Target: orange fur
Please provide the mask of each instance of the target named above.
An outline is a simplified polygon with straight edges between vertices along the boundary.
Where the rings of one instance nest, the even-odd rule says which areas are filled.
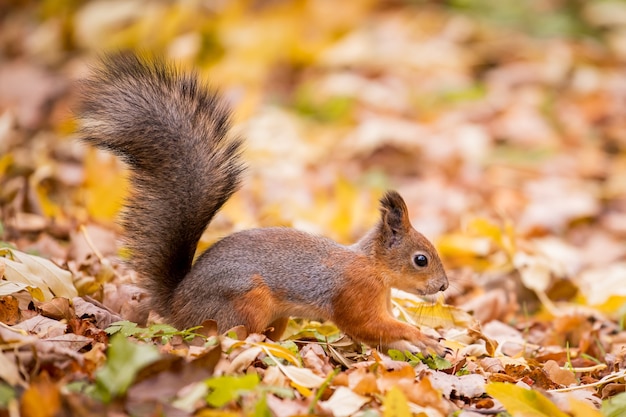
[[[271,317],[275,314],[276,308],[274,298],[271,291],[261,276],[257,275],[252,277],[252,281],[256,286],[238,299],[234,301],[234,308],[238,313],[247,329],[252,333],[260,333],[267,329]]]
[[[265,333],[271,340],[279,340],[286,328],[289,320],[289,311],[296,311],[299,307],[302,311],[302,306],[294,305],[285,301],[285,296],[279,292],[275,293],[269,288],[262,276],[257,274],[252,277],[251,280],[255,288],[251,290],[233,302],[234,309],[239,315],[244,325],[253,333]]]
[[[331,320],[356,340],[363,342],[371,346],[404,350],[414,350],[411,345],[420,349],[429,348],[438,353],[443,352],[442,347],[429,337],[423,334],[413,326],[399,321],[392,316],[390,309],[391,302],[390,297],[391,288],[381,273],[380,267],[373,266],[366,260],[354,264],[344,275],[345,279],[344,286],[339,289],[333,300],[334,313]]]

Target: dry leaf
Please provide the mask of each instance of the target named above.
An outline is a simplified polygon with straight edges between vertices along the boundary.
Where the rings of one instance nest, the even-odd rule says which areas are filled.
[[[320,407],[326,412],[338,417],[350,416],[353,415],[372,399],[371,398],[360,395],[345,387],[338,387],[328,400],[319,402]]]
[[[551,380],[556,383],[567,387],[578,382],[573,372],[566,369],[562,369],[555,361],[550,360],[545,363],[543,368],[546,372]]]

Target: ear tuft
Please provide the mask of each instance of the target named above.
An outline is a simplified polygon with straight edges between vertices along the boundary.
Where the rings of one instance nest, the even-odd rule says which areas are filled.
[[[381,208],[385,209],[389,211],[395,211],[399,213],[407,213],[408,211],[407,207],[404,200],[398,192],[391,190],[386,192],[384,196],[380,199]]]
[[[408,215],[408,209],[402,197],[395,191],[388,191],[380,201],[381,205],[381,209],[382,231],[388,246],[392,246],[399,241],[407,230],[411,227]]]

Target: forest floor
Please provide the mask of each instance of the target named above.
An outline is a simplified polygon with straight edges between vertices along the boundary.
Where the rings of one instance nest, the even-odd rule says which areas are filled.
[[[538,0],[414,1],[306,1],[158,2],[143,0],[68,2],[11,2],[0,4],[0,386],[0,416],[107,415],[188,415],[481,416],[626,416],[626,3],[615,1]],[[360,238],[378,219],[378,200],[387,189],[396,189],[405,197],[414,227],[435,242],[452,283],[445,293],[422,300],[401,292],[394,293],[394,314],[437,338],[450,350],[443,358],[377,349],[351,341],[332,324],[292,318],[280,343],[238,328],[219,335],[213,322],[194,329],[174,329],[149,313],[120,239],[124,232],[114,223],[127,190],[125,167],[114,157],[79,144],[71,111],[76,102],[77,83],[102,53],[128,48],[165,56],[195,70],[233,104],[235,131],[246,139],[245,160],[250,167],[243,187],[220,212],[202,238],[199,251],[233,231],[255,227],[290,226],[349,244]]]

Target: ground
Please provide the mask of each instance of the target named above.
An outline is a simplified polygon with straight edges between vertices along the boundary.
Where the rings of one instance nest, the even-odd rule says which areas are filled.
[[[626,414],[626,242],[626,5],[618,1],[535,0],[531,1],[288,1],[176,2],[125,1],[49,2],[15,1],[0,5],[0,251],[0,415],[254,415],[473,416],[620,416]],[[164,56],[198,72],[233,105],[234,132],[245,138],[248,170],[244,186],[222,210],[201,239],[199,251],[230,232],[253,227],[287,226],[327,236],[345,244],[354,242],[377,221],[379,197],[388,189],[397,189],[406,199],[413,225],[436,244],[452,283],[443,295],[422,300],[394,292],[394,314],[441,340],[450,352],[442,358],[395,351],[385,352],[347,340],[333,324],[293,319],[282,342],[273,342],[239,327],[218,335],[213,322],[196,329],[172,329],[146,310],[145,299],[121,241],[124,232],[114,223],[128,188],[123,165],[113,157],[79,143],[72,111],[80,81],[100,54],[124,48]]]

